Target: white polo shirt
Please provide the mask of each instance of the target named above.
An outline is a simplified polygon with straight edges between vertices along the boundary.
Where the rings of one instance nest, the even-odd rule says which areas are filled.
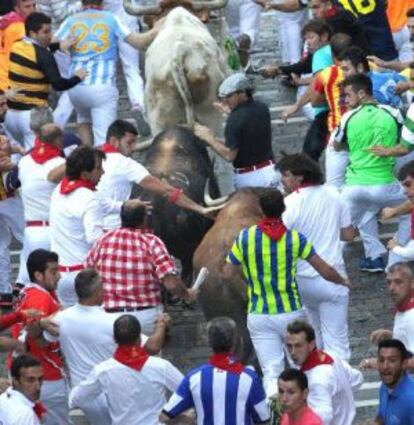
[[[59,255],[59,264],[66,266],[71,266],[78,265],[83,263],[93,243],[103,232],[103,210],[96,196],[96,192],[85,188],[80,188],[66,195],[60,193],[60,183],[52,193],[50,208],[50,228],[51,250]]]
[[[393,337],[403,342],[406,347],[408,351],[414,352],[414,308],[403,312],[397,312],[394,319],[393,333]]]
[[[107,401],[112,425],[159,425],[158,417],[167,399],[167,392],[175,392],[184,377],[179,370],[168,361],[161,358],[150,356],[140,371],[135,370],[118,362],[113,357],[94,367],[88,378],[72,390],[69,397],[69,407],[82,407],[84,403],[88,403],[103,393]]]
[[[106,153],[106,158],[103,162],[104,173],[100,181],[97,186],[98,196],[104,199],[109,199],[118,203],[118,210],[111,214],[106,215],[104,219],[104,229],[110,229],[118,228],[121,226],[120,213],[121,207],[123,202],[130,199],[133,186],[135,183],[139,184],[142,180],[150,174],[146,168],[131,158],[119,153]]]
[[[0,395],[0,424],[9,425],[40,425],[40,422],[33,409],[35,404],[26,397],[21,392],[14,390],[10,387],[4,393]]]
[[[282,217],[284,223],[288,229],[294,228],[304,235],[313,245],[318,255],[341,274],[345,276],[345,265],[342,253],[342,245],[340,239],[340,230],[351,225],[351,220],[349,210],[347,206],[341,199],[337,190],[330,186],[318,186],[303,187],[288,195],[285,199],[286,209]],[[310,277],[317,277],[318,273],[307,261],[299,260],[297,268],[297,276]]]
[[[116,345],[113,338],[113,327],[115,320],[120,316],[112,313],[108,313],[100,306],[84,306],[76,303],[75,305],[57,313],[53,319],[59,326],[59,337],[57,338],[46,332],[44,334],[45,338],[50,341],[59,341],[61,349],[69,369],[71,384],[73,386],[77,385],[88,376],[94,366],[113,356]],[[148,338],[142,334],[141,339],[143,346]]]
[[[49,181],[47,177],[50,171],[66,162],[63,157],[57,157],[49,160],[42,164],[35,162],[30,154],[23,157],[18,164],[18,169],[19,179],[21,183],[21,196],[24,207],[24,213],[25,221],[49,221],[49,216],[50,202],[52,193],[56,186],[56,184]]]
[[[338,359],[334,359],[334,364],[329,364],[319,365],[305,372],[307,376],[309,389],[308,404],[323,420],[324,425],[352,425],[356,414],[356,410],[353,393],[363,382],[363,377],[361,372],[353,368],[345,361]]]

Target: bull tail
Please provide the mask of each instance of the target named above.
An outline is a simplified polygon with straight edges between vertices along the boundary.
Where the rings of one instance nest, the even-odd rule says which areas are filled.
[[[194,111],[192,97],[185,73],[185,65],[184,63],[187,52],[188,51],[185,43],[180,41],[174,47],[173,52],[172,71],[172,75],[174,82],[183,102],[185,107],[186,119],[187,125],[192,129],[194,125]]]

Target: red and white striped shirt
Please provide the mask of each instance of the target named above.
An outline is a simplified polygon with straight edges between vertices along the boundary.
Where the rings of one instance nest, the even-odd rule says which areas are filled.
[[[157,236],[138,229],[125,228],[108,231],[96,241],[89,253],[86,260],[86,267],[92,267],[99,273],[102,279],[104,291],[104,305],[105,309],[114,308],[130,308],[151,307],[161,304],[160,280],[167,274],[176,273],[175,263],[163,243]]]

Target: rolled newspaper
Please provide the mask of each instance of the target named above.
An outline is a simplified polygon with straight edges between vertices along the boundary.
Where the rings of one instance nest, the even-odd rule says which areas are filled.
[[[192,287],[194,289],[199,289],[202,284],[204,283],[208,276],[209,272],[207,268],[206,267],[202,267],[199,272],[195,281]]]

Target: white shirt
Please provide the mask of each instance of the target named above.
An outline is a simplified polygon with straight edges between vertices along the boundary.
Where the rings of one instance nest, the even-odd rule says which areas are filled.
[[[309,388],[308,404],[323,420],[324,425],[352,425],[356,414],[356,411],[353,393],[363,382],[363,377],[361,372],[353,368],[345,361],[338,359],[334,359],[333,365],[319,365],[305,372],[307,376]]]
[[[96,196],[96,192],[85,188],[80,188],[66,195],[60,194],[60,183],[53,192],[51,197],[50,212],[50,225],[51,251],[56,252],[59,257],[59,264],[66,266],[71,266],[83,263],[93,243],[103,232],[102,222],[103,218],[102,206]]]
[[[100,181],[97,186],[98,196],[104,199],[109,199],[119,206],[117,211],[115,207],[113,213],[105,216],[104,221],[104,229],[110,229],[119,228],[121,224],[120,213],[122,203],[130,199],[133,186],[135,183],[139,184],[142,180],[150,174],[146,168],[131,158],[119,153],[107,153],[106,158],[103,162],[104,173]]]
[[[35,404],[21,393],[21,392],[14,390],[10,386],[4,393],[0,395],[0,425],[40,425],[40,422],[33,409]]]
[[[113,357],[94,367],[88,378],[72,390],[69,397],[69,407],[82,407],[103,393],[108,403],[112,425],[159,425],[158,417],[166,401],[167,391],[174,392],[178,387],[183,377],[180,371],[168,361],[161,358],[150,356],[140,371],[135,370],[118,362]]]
[[[337,190],[330,186],[310,186],[298,190],[288,195],[285,199],[286,209],[282,217],[283,221],[288,229],[294,228],[304,235],[313,245],[318,255],[341,274],[345,275],[345,266],[342,253],[342,245],[340,239],[340,230],[351,225],[351,220],[349,210],[347,206],[341,199]],[[306,261],[300,260],[297,267],[297,275],[305,277],[314,277],[318,276],[318,272]]]
[[[414,352],[414,308],[404,312],[397,312],[394,319],[393,333],[393,337],[403,342],[406,347],[408,351]]]
[[[51,196],[56,184],[49,181],[47,177],[50,171],[66,162],[63,157],[57,157],[49,160],[42,164],[36,163],[30,155],[26,155],[18,162],[18,169],[19,179],[21,183],[21,196],[24,207],[24,216],[26,221],[36,221],[34,220],[49,221],[49,216],[50,202]]]
[[[94,366],[113,356],[116,345],[113,338],[113,326],[115,321],[120,315],[108,313],[100,306],[84,306],[76,303],[75,305],[57,313],[53,319],[59,326],[59,337],[57,338],[46,332],[44,334],[45,338],[50,341],[59,341],[61,349],[69,369],[70,378],[72,387],[78,384],[88,376]],[[142,334],[141,339],[142,344],[145,344],[148,338]]]

